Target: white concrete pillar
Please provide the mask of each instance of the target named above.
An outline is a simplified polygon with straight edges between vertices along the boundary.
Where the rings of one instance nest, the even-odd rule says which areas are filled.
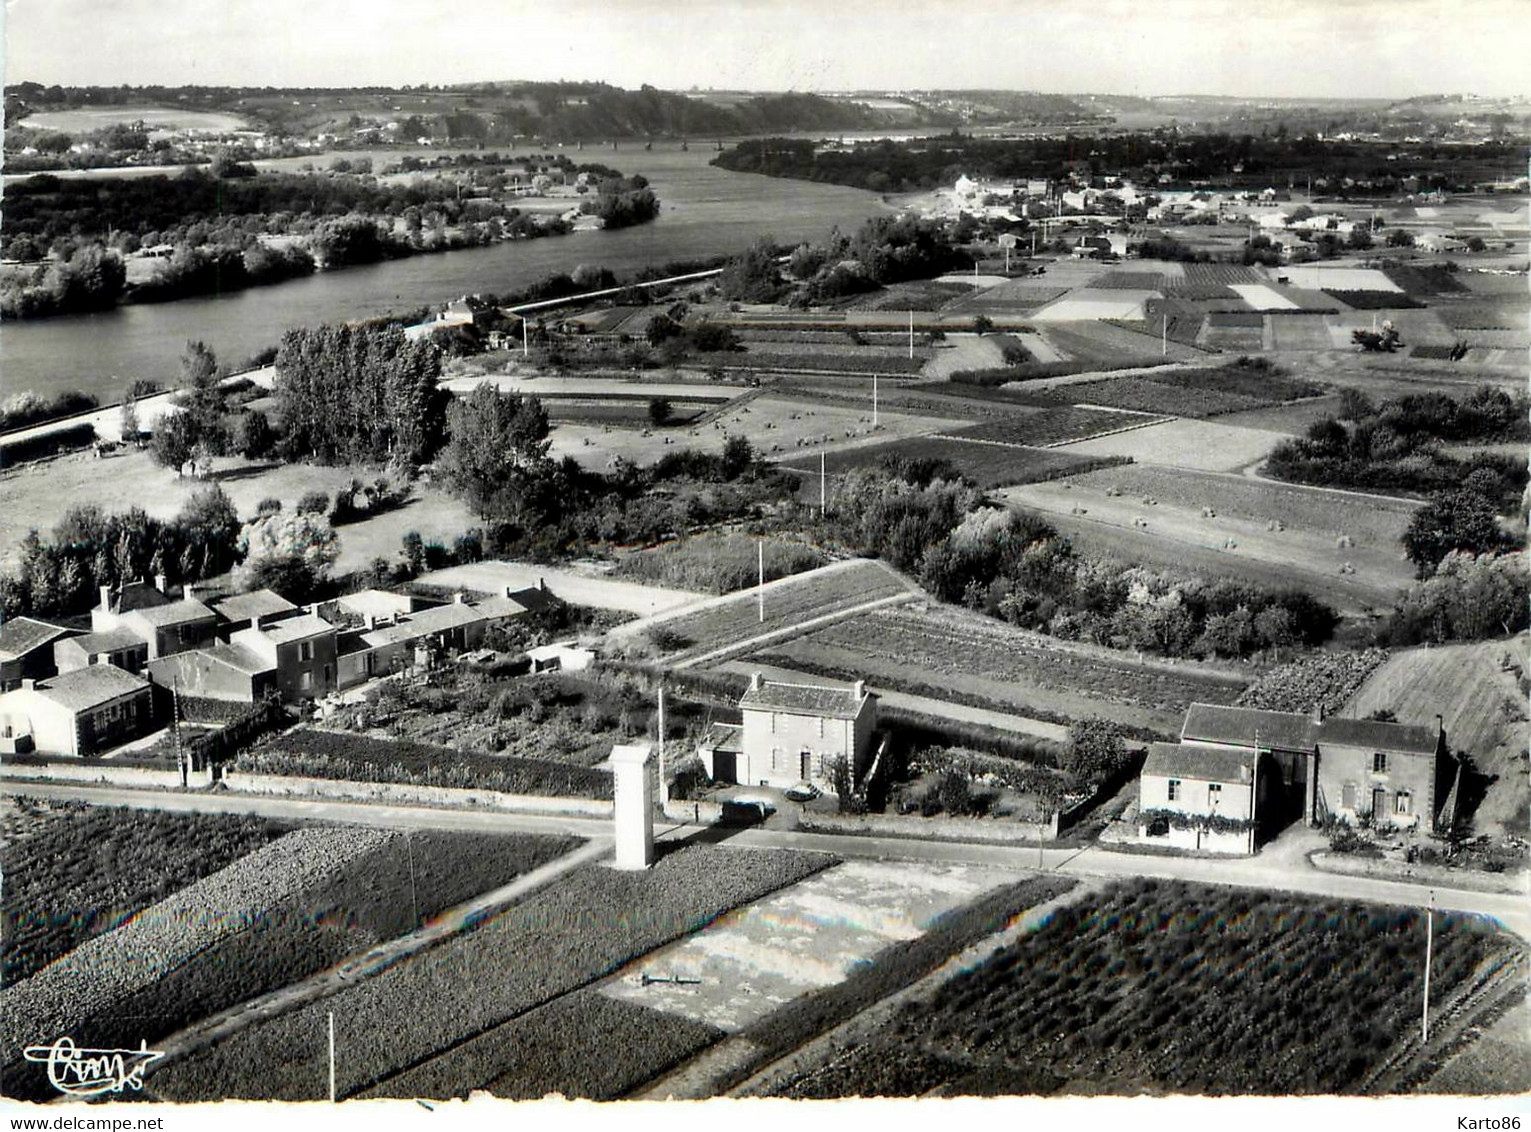
[[[627,870],[643,870],[652,866],[654,859],[653,834],[653,791],[649,776],[649,764],[653,752],[650,743],[614,745],[611,756],[614,778],[614,799],[615,868]]]

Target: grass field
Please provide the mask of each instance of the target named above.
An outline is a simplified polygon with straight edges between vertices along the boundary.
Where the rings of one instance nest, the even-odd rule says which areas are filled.
[[[873,1035],[780,1087],[776,1094],[805,1099],[868,1095],[922,1096],[938,1088],[942,1094],[1320,1094],[1357,1092],[1417,1021],[1425,932],[1418,910],[1297,899],[1289,896],[1148,880],[1114,884],[1089,907],[1063,906],[1043,926],[903,1008]],[[1492,926],[1472,917],[1436,914],[1430,1000],[1440,1006],[1473,982],[1481,963],[1502,962],[1513,945]]]
[[[759,617],[756,593],[747,592],[697,611],[664,620],[661,625],[674,644],[675,659],[683,660],[868,602],[908,593],[908,588],[897,576],[874,561],[860,561],[793,576],[765,590],[763,622]]]
[[[1059,386],[1050,391],[1051,396],[1071,403],[1097,405],[1163,416],[1208,417],[1262,406],[1271,402],[1259,398],[1210,388],[1189,388],[1137,377],[1127,376]]]
[[[663,545],[623,556],[611,576],[700,592],[727,593],[756,583],[760,564],[758,547],[763,543],[765,579],[771,581],[822,566],[827,561],[822,552],[798,539],[776,536],[761,539],[741,532],[711,532],[672,541]]]
[[[1076,442],[1121,429],[1144,424],[1153,418],[1142,413],[1076,407],[1071,405],[1003,420],[986,422],[948,433],[952,438],[1031,447],[1048,447]]]
[[[597,864],[578,870],[459,936],[327,998],[257,1024],[150,1077],[148,1088],[156,1095],[178,1101],[245,1097],[281,1100],[314,1100],[325,1096],[327,1017],[335,1015],[338,1094],[345,1098],[385,1084],[396,1075],[425,1066],[434,1057],[453,1054],[463,1043],[608,975],[634,959],[702,927],[725,912],[809,876],[834,862],[827,856],[694,845],[663,855],[651,871],[623,873]],[[602,1053],[617,1061],[634,1055],[612,1047]]]
[[[1263,459],[1275,445],[1286,438],[1284,434],[1197,420],[1182,419],[1153,424],[1114,435],[1067,445],[1066,451],[1091,456],[1127,456],[1140,463],[1216,471],[1237,470]]]
[[[232,114],[189,110],[182,108],[112,106],[41,112],[29,115],[19,123],[31,128],[51,130],[74,134],[89,132],[120,124],[132,124],[142,120],[150,130],[199,130],[225,132],[248,128],[247,120]]]
[[[1141,464],[1134,464],[1081,475],[1070,480],[1074,490],[1092,496],[1113,491],[1126,500],[1139,503],[1144,496],[1154,498],[1159,504],[1197,510],[1208,507],[1215,509],[1219,518],[1243,519],[1263,525],[1274,519],[1291,529],[1309,531],[1332,538],[1347,534],[1359,543],[1394,548],[1418,505],[1409,501],[1368,500],[1362,505],[1344,495],[1268,481]]]
[[[1095,458],[1076,456],[1056,450],[1007,444],[996,444],[939,436],[841,450],[826,457],[824,465],[827,474],[836,475],[857,467],[876,467],[884,458],[948,460],[965,476],[983,489],[1049,480],[1088,471],[1098,466]],[[806,473],[805,497],[817,502],[819,460],[809,457],[784,462],[782,466]]]
[[[789,665],[795,662],[855,673],[895,689],[910,679],[962,693],[963,702],[980,702],[996,710],[1070,718],[1098,715],[1135,726],[1168,732],[1178,729],[1185,707],[1192,702],[1232,703],[1249,679],[1193,664],[1137,663],[1129,655],[1091,647],[1070,645],[987,618],[950,609],[895,608],[872,611],[770,646],[772,660]]]

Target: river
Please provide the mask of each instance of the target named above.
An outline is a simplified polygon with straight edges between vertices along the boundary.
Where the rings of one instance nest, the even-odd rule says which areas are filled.
[[[698,145],[683,153],[678,143],[656,143],[652,151],[630,143],[618,149],[564,150],[574,160],[599,162],[648,177],[662,204],[660,216],[649,224],[608,233],[597,231],[410,258],[315,275],[291,282],[219,296],[158,304],[128,305],[107,313],[7,323],[0,327],[0,395],[29,389],[45,395],[72,388],[117,401],[135,377],[172,383],[187,339],[204,339],[232,367],[277,341],[286,328],[359,319],[436,303],[473,292],[509,292],[549,274],[585,264],[605,266],[621,274],[643,266],[738,251],[762,235],[783,242],[820,239],[836,227],[849,232],[885,209],[877,195],[854,189],[730,172],[710,166],[712,145]],[[379,167],[397,155],[382,152],[371,155]],[[301,163],[297,159],[269,164],[289,168]]]

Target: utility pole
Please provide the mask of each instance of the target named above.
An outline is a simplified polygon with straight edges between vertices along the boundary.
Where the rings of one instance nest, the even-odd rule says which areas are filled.
[[[764,590],[763,539],[757,544],[758,558],[758,584],[757,589],[758,621],[763,624],[764,618]]]
[[[523,357],[529,357],[529,339],[528,320],[523,316],[522,324],[523,334]]]
[[[821,447],[821,499],[820,503],[821,519],[824,518],[827,512],[827,487],[826,456],[825,452]]]
[[[332,1104],[336,1102],[335,1034],[334,1014],[331,1010],[328,1015],[328,1075],[329,1099]]]
[[[911,361],[914,357],[914,313],[911,309],[908,313],[908,356]]]
[[[173,679],[171,692],[172,696],[172,725],[173,739],[177,765],[180,774],[182,789],[188,788],[188,770],[186,755],[183,748],[181,738],[179,697],[178,686],[178,676]]]
[[[665,764],[666,733],[665,724],[665,691],[661,674],[658,692],[658,770],[660,806],[662,811],[668,800],[668,787]]]
[[[873,418],[872,425],[875,430],[878,426],[878,375],[874,373],[873,378],[873,393],[872,400]]]
[[[1161,346],[1161,356],[1167,356],[1167,312],[1162,312]]]
[[[1423,987],[1422,1018],[1422,1046],[1428,1042],[1429,1028],[1429,1002],[1432,948],[1433,938],[1433,891],[1427,906],[1426,922],[1427,933]]]

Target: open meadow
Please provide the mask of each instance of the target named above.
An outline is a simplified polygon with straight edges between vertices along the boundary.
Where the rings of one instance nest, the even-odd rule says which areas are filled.
[[[1177,419],[1098,438],[1068,444],[1063,451],[1082,455],[1130,457],[1134,462],[1209,471],[1234,471],[1261,461],[1274,446],[1286,438],[1285,434],[1200,420]]]

